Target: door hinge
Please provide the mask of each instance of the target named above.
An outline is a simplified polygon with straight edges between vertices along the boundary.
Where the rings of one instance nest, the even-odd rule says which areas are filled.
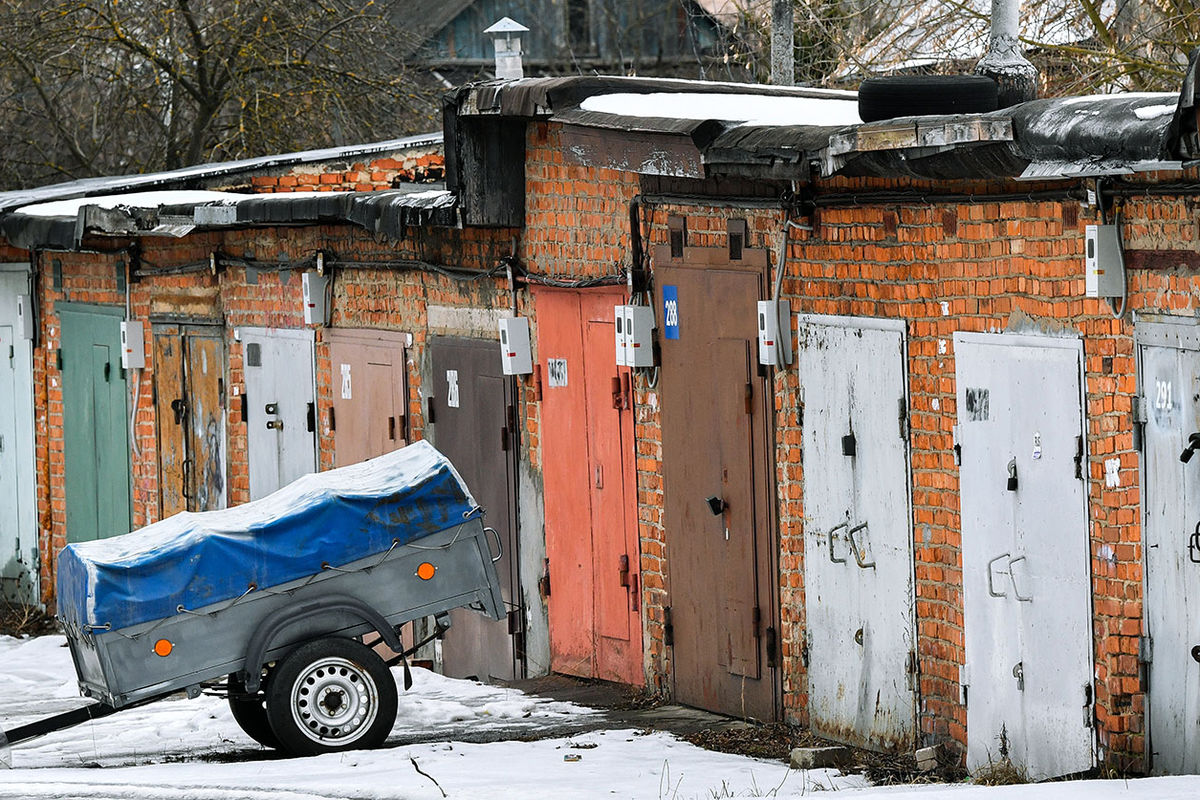
[[[62,348],[57,348],[55,357],[56,369],[61,372],[64,368],[64,361],[63,352]]]
[[[962,462],[962,448],[960,438],[960,426],[956,423],[952,428],[952,438],[953,444],[954,462],[956,466],[960,466]]]
[[[316,415],[315,402],[309,402],[307,405],[307,413],[306,422],[307,432],[313,433],[316,429]]]
[[[752,613],[752,636],[757,639],[761,637],[761,608],[758,606],[754,606]]]
[[[241,396],[240,417],[242,423],[249,423],[249,401],[248,396],[244,391]]]
[[[1148,636],[1142,636],[1139,640],[1138,657],[1139,661],[1144,664],[1150,664],[1153,660],[1153,648],[1152,637]]]
[[[1084,684],[1084,700],[1083,707],[1084,727],[1091,729],[1094,723],[1093,704],[1093,689],[1091,684]]]
[[[753,415],[753,385],[750,381],[745,384],[745,415]]]
[[[426,398],[426,424],[435,424],[436,420],[434,398],[432,395]]]
[[[672,617],[672,610],[670,606],[663,607],[664,623],[663,638],[664,646],[671,647],[674,645],[674,633]]]
[[[500,435],[501,451],[507,451],[510,449],[510,441],[509,430],[507,426],[503,426],[500,430]]]
[[[1147,404],[1142,397],[1136,395],[1131,398],[1131,409],[1130,416],[1133,440],[1132,444],[1134,450],[1139,452],[1144,449],[1144,428],[1148,420],[1146,408]]]
[[[1084,437],[1081,435],[1076,435],[1076,452],[1074,457],[1075,479],[1084,479],[1084,471],[1083,467],[1084,455]]]
[[[103,373],[104,378],[105,382],[110,382],[111,378],[111,362],[106,362],[104,366]]]
[[[396,437],[396,420],[395,416],[388,416],[388,437],[390,441],[395,441]]]
[[[900,438],[907,441],[909,437],[909,422],[907,405],[905,397],[898,398],[898,425]]]
[[[336,420],[335,407],[331,406],[328,413],[328,417],[329,427],[331,432],[336,432]]]
[[[508,634],[513,635],[523,632],[523,621],[521,613],[519,609],[512,609],[507,614]]]
[[[917,654],[915,650],[909,650],[906,662],[906,682],[908,691],[915,691],[916,687],[918,664]]]
[[[777,660],[778,654],[777,629],[772,626],[767,626],[765,633],[765,638],[766,660],[768,668],[773,668],[778,666]]]

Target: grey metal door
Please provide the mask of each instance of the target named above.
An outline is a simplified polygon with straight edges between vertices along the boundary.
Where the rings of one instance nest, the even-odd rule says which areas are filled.
[[[968,769],[975,769],[1006,756],[1038,780],[1087,770],[1094,765],[1093,706],[1093,660],[1090,564],[1084,473],[1085,458],[1081,385],[1081,344],[1078,340],[958,333],[955,340],[964,587],[965,688],[967,705]]]
[[[814,732],[872,750],[900,750],[914,744],[916,687],[913,572],[907,420],[904,323],[878,320],[800,315],[798,372],[802,397],[805,531],[805,602],[810,722]]]
[[[453,626],[442,641],[443,671],[451,677],[474,677],[480,680],[507,680],[524,676],[523,636],[524,613],[518,568],[519,562],[517,532],[512,522],[515,488],[513,453],[516,441],[512,425],[510,380],[502,374],[498,341],[434,337],[430,345],[432,373],[431,399],[433,444],[454,463],[478,503],[486,510],[485,523],[497,531],[503,544],[503,556],[496,566],[510,620],[497,622],[464,608],[451,613]]]
[[[239,332],[243,347],[243,364],[245,395],[242,402],[246,412],[250,500],[258,499],[316,469],[316,423],[313,332],[308,330],[241,328]]]
[[[29,278],[26,265],[0,265],[0,598],[33,604],[39,600],[34,444],[34,427],[31,342],[19,335],[18,296],[29,293]]]
[[[1200,651],[1193,651],[1200,643],[1200,458],[1189,455],[1190,437],[1200,429],[1200,338],[1192,325],[1139,325],[1141,405],[1145,409],[1143,466],[1145,479],[1142,501],[1144,517],[1145,625],[1148,640],[1144,655],[1150,659],[1147,708],[1151,770],[1160,774],[1188,774],[1200,771]],[[1187,462],[1180,460],[1185,451],[1189,453]]]

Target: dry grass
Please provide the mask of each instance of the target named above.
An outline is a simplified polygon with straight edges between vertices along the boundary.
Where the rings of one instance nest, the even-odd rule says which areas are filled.
[[[986,765],[974,771],[972,775],[972,782],[979,785],[998,786],[1024,784],[1029,782],[1028,775],[1022,767],[1015,765],[1006,757],[998,761],[991,761]]]
[[[57,626],[54,618],[38,607],[16,603],[6,599],[0,599],[0,635],[19,636],[34,636],[50,634],[56,632]]]

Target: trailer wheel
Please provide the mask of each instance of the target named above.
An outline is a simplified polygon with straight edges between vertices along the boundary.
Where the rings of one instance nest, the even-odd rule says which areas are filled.
[[[263,697],[259,696],[252,698],[248,697],[244,682],[237,673],[229,675],[227,680],[228,702],[234,719],[244,732],[257,742],[268,748],[279,749],[280,743],[269,722]]]
[[[377,747],[385,740],[395,721],[397,706],[397,689],[390,670],[378,655],[360,643],[345,638],[331,637],[304,643],[277,664],[266,690],[266,714],[282,750],[295,755],[313,755],[352,749]]]

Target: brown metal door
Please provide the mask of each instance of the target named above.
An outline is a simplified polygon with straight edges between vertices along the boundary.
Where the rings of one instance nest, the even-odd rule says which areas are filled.
[[[684,703],[728,714],[770,720],[778,716],[778,677],[765,649],[778,626],[772,529],[769,439],[770,386],[753,363],[756,303],[761,295],[762,272],[690,267],[680,264],[656,269],[658,308],[662,308],[662,287],[673,286],[678,298],[678,338],[663,337],[661,370],[664,510],[676,699]]]
[[[498,342],[436,337],[430,343],[432,370],[432,442],[448,457],[462,475],[477,502],[486,510],[485,523],[496,529],[503,544],[503,556],[496,565],[510,622],[497,622],[463,608],[452,613],[452,627],[442,641],[443,669],[447,676],[507,680],[523,676],[521,593],[518,580],[517,538],[512,520],[515,486],[512,450],[516,442],[509,428],[511,397],[509,378],[502,374]]]
[[[548,600],[552,665],[554,671],[639,685],[644,682],[639,596],[640,564],[636,522],[633,425],[628,393],[629,371],[616,366],[612,308],[623,300],[622,293],[606,291],[568,292],[559,290],[538,292],[539,349],[544,382],[541,424],[546,540],[551,592]]]
[[[332,421],[335,464],[341,467],[389,452],[407,443],[407,379],[405,341],[403,334],[366,330],[340,331],[329,334],[333,417]]]
[[[158,424],[161,516],[166,517],[182,511],[202,511],[225,508],[227,500],[225,445],[226,438],[225,403],[225,348],[220,327],[207,325],[162,324],[153,326],[156,405]]]

